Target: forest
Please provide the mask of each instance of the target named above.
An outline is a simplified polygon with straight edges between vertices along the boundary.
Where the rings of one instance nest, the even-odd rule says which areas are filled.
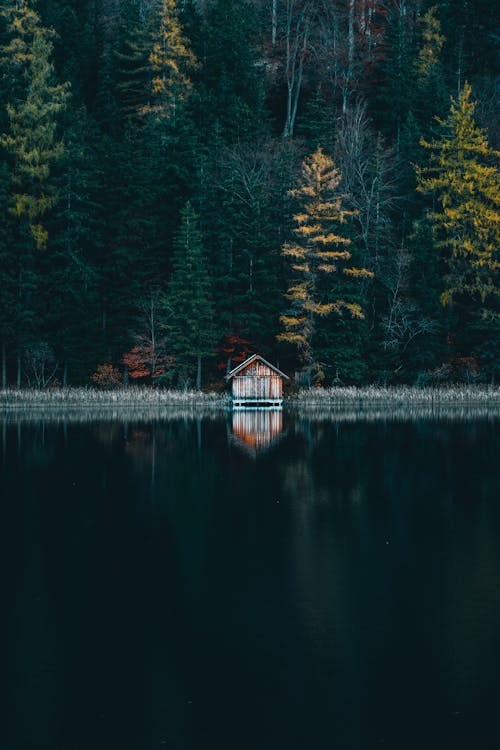
[[[133,0],[0,0],[0,332],[2,388],[137,384],[218,389],[229,369],[252,353],[260,353],[304,385],[435,384],[455,382],[497,382],[500,374],[500,324],[499,31],[496,0]]]

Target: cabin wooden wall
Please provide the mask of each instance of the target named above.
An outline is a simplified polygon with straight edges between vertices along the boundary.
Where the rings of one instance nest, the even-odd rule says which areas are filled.
[[[255,360],[241,371],[241,375],[247,376],[262,377],[276,376],[278,374],[264,363],[259,360]]]
[[[248,370],[245,370],[245,375],[239,376],[235,376],[232,381],[232,390],[234,399],[271,400],[282,399],[282,378],[267,367],[267,374],[264,376],[247,375]]]

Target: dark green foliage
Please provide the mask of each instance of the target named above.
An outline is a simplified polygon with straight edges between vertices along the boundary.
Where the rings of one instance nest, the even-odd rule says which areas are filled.
[[[151,53],[151,37],[149,25],[140,16],[138,6],[130,3],[124,7],[126,14],[122,22],[120,33],[115,52],[116,84],[116,90],[120,111],[124,116],[142,118],[151,94],[151,72],[149,62],[149,57]]]
[[[13,231],[13,220],[8,211],[10,183],[11,179],[7,165],[3,164],[0,168],[0,214],[2,218],[0,222],[0,346],[6,357],[15,339],[16,279],[16,259],[12,243]],[[2,380],[4,374],[2,370]],[[2,386],[6,384],[2,382]]]
[[[258,66],[258,51],[255,45],[256,27],[256,16],[252,4],[246,0],[215,0],[208,8],[206,18],[200,19],[201,29],[195,51],[202,64],[199,87],[198,124],[206,140],[211,143],[211,133],[219,129],[224,135],[224,141],[232,143],[237,141],[258,139],[265,131],[264,89]]]
[[[180,226],[174,242],[173,270],[165,300],[165,307],[172,349],[176,359],[176,370],[181,378],[193,378],[196,371],[196,387],[200,390],[202,382],[202,360],[214,355],[217,337],[215,327],[210,276],[208,272],[202,237],[198,223],[198,218],[191,204],[187,203],[181,212]]]
[[[95,367],[95,353],[98,349],[95,333],[99,328],[99,301],[100,263],[102,255],[102,221],[100,199],[103,174],[91,145],[96,135],[96,129],[83,108],[76,113],[71,111],[67,116],[68,124],[66,131],[65,152],[57,179],[59,201],[52,214],[49,225],[49,247],[44,256],[44,288],[47,328],[56,332],[53,343],[53,348],[61,365],[63,379],[69,375],[73,382],[85,382]]]
[[[412,343],[408,353],[410,370],[420,374],[429,371],[445,361],[447,356],[446,331],[449,316],[439,302],[443,289],[444,263],[435,250],[431,226],[425,217],[416,221],[409,242],[410,261],[408,279],[408,295],[415,302],[416,312],[421,323],[427,323]]]
[[[474,377],[499,379],[498,301],[488,299],[488,315],[478,318],[456,305],[445,310],[440,302],[451,270],[437,251],[428,218],[436,208],[435,196],[416,193],[415,165],[426,165],[427,151],[421,143],[438,141],[453,97],[470,79],[478,124],[488,131],[492,149],[498,148],[498,57],[497,8],[493,0],[315,3],[296,2],[291,18],[295,24],[305,9],[309,25],[295,136],[279,138],[285,120],[286,40],[306,26],[286,29],[286,4],[278,2],[274,31],[269,0],[171,0],[167,2],[66,0],[4,0],[0,12],[0,352],[5,344],[5,375],[9,383],[33,381],[33,362],[45,359],[60,382],[86,383],[98,364],[121,366],[137,330],[137,303],[148,289],[165,290],[176,319],[165,355],[175,354],[178,381],[197,378],[198,358],[210,366],[215,351],[221,364],[236,352],[258,351],[294,372],[301,368],[295,347],[277,342],[290,276],[281,249],[295,226],[292,196],[304,155],[322,147],[340,168],[344,205],[355,213],[341,231],[350,239],[354,265],[376,272],[374,279],[339,287],[336,273],[321,279],[321,298],[327,306],[339,298],[365,311],[365,320],[353,320],[347,315],[321,317],[315,345],[324,382],[417,381],[475,371]],[[194,246],[186,247],[185,224],[188,214],[196,226]],[[498,168],[493,150],[487,167]],[[479,232],[468,226],[471,244]]]
[[[398,151],[400,147],[401,131],[414,107],[417,47],[416,28],[416,3],[412,0],[408,2],[391,4],[389,12],[387,30],[385,40],[385,54],[380,64],[381,74],[381,82],[377,89],[375,97],[376,105],[376,118],[383,133],[393,140]]]
[[[214,297],[218,321],[224,333],[240,335],[268,353],[275,348],[274,334],[281,306],[281,293],[284,281],[281,272],[280,241],[281,235],[277,233],[280,206],[282,199],[280,186],[276,184],[276,170],[280,152],[274,142],[267,142],[259,149],[244,146],[222,149],[215,172],[210,173],[202,206],[203,225],[206,229],[207,247],[214,277]]]
[[[329,152],[333,150],[334,141],[335,119],[335,111],[332,103],[328,101],[321,86],[318,86],[312,97],[306,103],[303,108],[303,114],[298,117],[297,130],[297,136],[304,139],[307,146],[307,152],[313,152],[319,145]]]

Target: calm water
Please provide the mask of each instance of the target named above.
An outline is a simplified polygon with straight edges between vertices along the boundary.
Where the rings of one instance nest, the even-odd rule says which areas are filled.
[[[280,417],[175,419],[79,424],[45,421],[3,423],[0,486],[0,748],[67,750],[316,750],[346,748],[461,748],[475,750],[500,747],[500,422],[494,420],[355,422],[317,421],[285,415]]]

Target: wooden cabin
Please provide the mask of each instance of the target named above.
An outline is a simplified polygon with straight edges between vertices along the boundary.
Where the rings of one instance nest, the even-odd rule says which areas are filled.
[[[283,381],[289,377],[259,355],[253,355],[236,367],[226,376],[226,380],[232,384],[232,390],[233,406],[238,408],[249,406],[281,407],[283,397]]]

